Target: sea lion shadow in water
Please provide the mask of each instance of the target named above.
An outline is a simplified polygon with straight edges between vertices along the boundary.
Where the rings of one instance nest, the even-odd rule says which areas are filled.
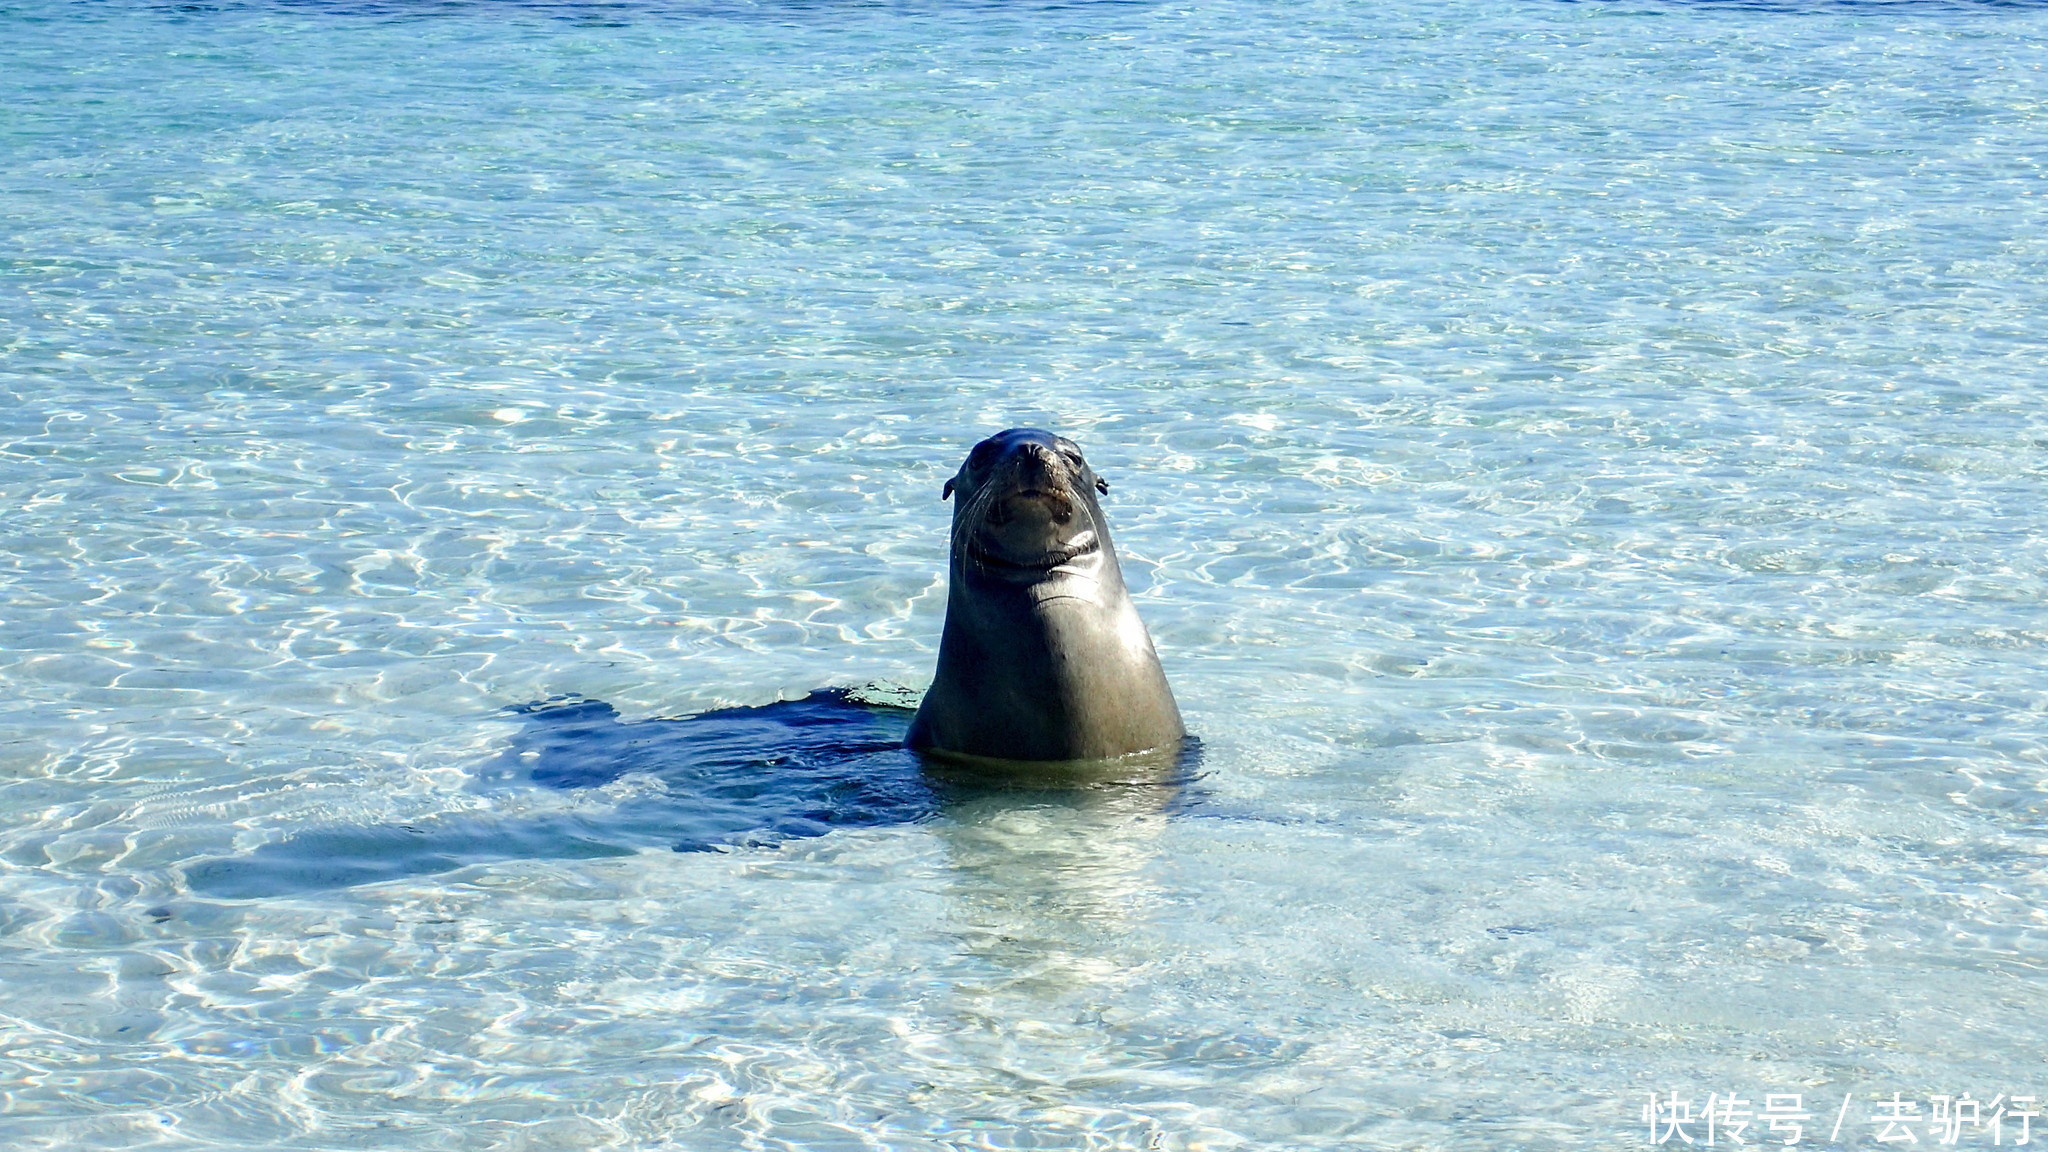
[[[514,819],[455,813],[398,826],[328,826],[309,829],[241,856],[198,861],[184,870],[194,893],[230,898],[252,898],[353,886],[502,860],[600,858],[664,847],[686,852],[746,848],[823,835],[836,829],[918,823],[970,801],[978,812],[1010,795],[1019,803],[1086,803],[1106,790],[1158,812],[1185,811],[1195,800],[1191,786],[1201,759],[1199,742],[1189,737],[1177,752],[1094,765],[1006,765],[947,761],[911,750],[904,743],[913,712],[868,689],[818,689],[803,699],[712,711],[688,717],[623,721],[608,703],[576,697],[555,698],[505,709],[521,725],[505,750],[477,767],[475,789],[496,796],[533,787],[596,794],[566,812]]]
[[[915,711],[895,701],[903,694],[870,688],[816,690],[803,699],[716,710],[687,717],[622,721],[607,703],[584,700],[543,701],[513,709],[525,722],[507,750],[478,770],[479,786],[487,788],[528,783],[563,790],[602,788],[635,776],[653,783],[613,808],[619,823],[682,852],[762,845],[823,835],[839,828],[883,826],[926,821],[963,802],[1005,796],[1047,798],[1107,789],[1155,790],[1165,808],[1185,807],[1200,757],[1199,742],[1189,737],[1176,751],[1098,763],[1047,764],[951,759],[909,749],[904,740]]]
[[[935,813],[938,799],[921,773],[919,758],[902,745],[909,713],[841,689],[823,689],[799,700],[716,710],[687,717],[624,721],[604,702],[569,698],[537,702],[507,710],[524,720],[506,751],[478,769],[478,787],[492,789],[529,784],[566,791],[601,788],[637,776],[652,786],[634,789],[612,809],[621,824],[681,851],[699,851],[818,836],[837,828],[911,823]]]

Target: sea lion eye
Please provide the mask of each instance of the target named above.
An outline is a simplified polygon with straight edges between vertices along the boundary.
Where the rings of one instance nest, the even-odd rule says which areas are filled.
[[[978,469],[987,466],[998,450],[992,440],[984,440],[976,445],[970,453],[967,462],[967,466]]]

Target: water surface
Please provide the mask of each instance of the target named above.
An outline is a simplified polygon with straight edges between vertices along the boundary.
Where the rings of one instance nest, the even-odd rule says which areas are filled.
[[[1855,1101],[1835,1145],[1875,1144],[1874,1098],[2048,1094],[2040,1041],[2048,944],[2048,627],[2048,347],[2048,12],[2032,5],[1202,2],[964,5],[6,4],[0,14],[0,785],[0,1140],[21,1148],[1567,1148],[1641,1145],[1649,1093],[1800,1093],[1815,1114]],[[1020,423],[1073,435],[1105,476],[1126,572],[1202,750],[1198,803],[1146,786],[940,796],[879,736],[868,769],[721,810],[713,776],[571,742],[601,769],[575,781],[518,775],[527,704],[594,700],[634,734],[847,685],[927,681],[944,610],[945,480],[975,438]]]

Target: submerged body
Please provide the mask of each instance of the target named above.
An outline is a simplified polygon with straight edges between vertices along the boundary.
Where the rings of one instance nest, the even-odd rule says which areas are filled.
[[[935,678],[918,711],[906,740],[914,748],[996,759],[1053,761],[1107,758],[1178,745],[1186,731],[1147,632],[1126,589],[1097,493],[1107,491],[1072,442],[1036,429],[1010,429],[978,444],[944,492],[955,497],[947,614]]]

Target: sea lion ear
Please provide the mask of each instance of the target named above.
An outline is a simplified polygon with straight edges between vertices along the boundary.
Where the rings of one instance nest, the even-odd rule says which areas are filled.
[[[949,499],[954,492],[956,483],[956,478],[949,478],[945,483],[942,489],[942,501]]]
[[[1104,495],[1108,494],[1110,487],[1107,481],[1099,477],[1095,481],[1095,486],[1098,492]]]

